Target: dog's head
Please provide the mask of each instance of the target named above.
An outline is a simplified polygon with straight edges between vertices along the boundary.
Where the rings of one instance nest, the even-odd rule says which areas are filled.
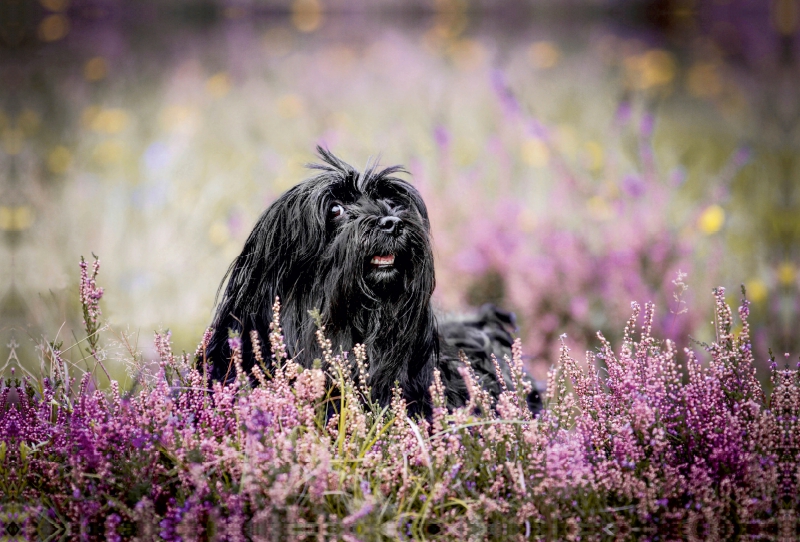
[[[314,263],[314,272],[325,288],[332,317],[339,305],[351,300],[363,305],[384,304],[411,298],[428,300],[433,289],[433,261],[429,238],[429,223],[426,207],[420,195],[411,184],[393,175],[404,170],[397,166],[379,170],[373,165],[361,173],[320,147],[319,151],[324,163],[309,166],[321,173],[288,191],[274,206],[278,214],[285,213],[287,224],[295,223],[302,214],[301,238],[296,241],[309,252],[298,264]]]
[[[246,332],[254,328],[264,336],[270,322],[272,302],[277,295],[282,301],[282,324],[290,352],[306,364],[317,354],[313,323],[307,311],[319,309],[326,332],[335,345],[347,349],[359,341],[367,345],[374,379],[386,379],[385,386],[390,389],[394,378],[403,382],[406,369],[413,372],[415,363],[422,364],[430,353],[434,326],[429,304],[435,281],[427,211],[419,192],[409,183],[395,176],[404,170],[400,167],[378,168],[373,165],[361,173],[322,148],[317,148],[323,163],[309,165],[317,174],[288,190],[263,213],[246,242],[242,252],[229,269],[227,283],[215,317],[216,344],[224,353],[228,327]]]

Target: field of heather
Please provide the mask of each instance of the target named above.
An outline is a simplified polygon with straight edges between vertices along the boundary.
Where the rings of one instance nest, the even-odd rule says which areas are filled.
[[[434,406],[432,418],[409,418],[399,387],[385,408],[371,401],[369,383],[362,377],[369,362],[360,351],[336,354],[322,327],[317,334],[324,355],[319,367],[304,369],[286,357],[278,302],[268,338],[274,358],[254,367],[252,380],[241,369],[241,339],[230,339],[237,378],[226,386],[208,380],[193,360],[204,351],[206,335],[194,355],[173,353],[169,334],[155,334],[156,359],[149,363],[133,348],[126,364],[137,384],[126,393],[115,379],[105,390],[98,389],[98,375],[107,374],[100,303],[104,292],[97,282],[100,262],[81,262],[80,292],[86,336],[69,348],[54,342],[41,344],[39,375],[11,369],[0,394],[0,486],[2,493],[0,524],[12,538],[58,540],[485,540],[728,539],[791,540],[797,536],[800,486],[800,362],[770,358],[770,395],[757,380],[749,325],[750,303],[743,296],[735,316],[721,287],[713,292],[715,341],[679,354],[673,342],[653,335],[654,304],[634,304],[618,345],[598,334],[599,348],[579,361],[561,339],[560,356],[548,374],[544,410],[533,418],[526,405],[521,340],[515,341],[510,361],[514,383],[494,403],[467,366],[462,369],[471,396],[465,407],[448,410],[438,370],[430,390]],[[69,360],[78,348],[85,370]],[[335,394],[325,383],[336,382]]]
[[[91,540],[475,539],[696,539],[791,540],[800,536],[800,332],[800,108],[795,81],[800,80],[800,19],[796,2],[747,0],[678,2],[604,0],[571,2],[467,0],[346,2],[342,0],[143,1],[39,0],[0,20],[0,539]],[[203,347],[221,280],[264,208],[304,177],[318,143],[360,168],[373,156],[384,165],[403,164],[430,212],[436,272],[435,306],[442,312],[467,312],[489,301],[514,312],[519,325],[511,363],[518,382],[495,403],[472,382],[469,406],[448,412],[438,382],[430,390],[437,406],[431,420],[408,418],[400,396],[386,409],[369,401],[368,383],[348,376],[368,360],[330,345],[320,368],[304,369],[279,354],[254,381],[241,374],[230,386],[209,382],[193,361]],[[544,411],[534,419],[521,407],[523,369],[546,387]],[[280,353],[283,335],[278,319],[262,341]]]

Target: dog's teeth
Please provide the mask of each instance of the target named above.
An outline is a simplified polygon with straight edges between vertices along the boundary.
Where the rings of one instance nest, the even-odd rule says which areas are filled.
[[[393,265],[394,261],[394,255],[389,255],[387,256],[374,256],[371,260],[371,264],[380,266],[384,266]]]

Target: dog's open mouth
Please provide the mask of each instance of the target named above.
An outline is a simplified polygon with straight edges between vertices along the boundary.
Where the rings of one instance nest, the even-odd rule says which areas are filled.
[[[389,268],[394,266],[395,256],[392,254],[382,256],[374,255],[370,262],[373,268]]]

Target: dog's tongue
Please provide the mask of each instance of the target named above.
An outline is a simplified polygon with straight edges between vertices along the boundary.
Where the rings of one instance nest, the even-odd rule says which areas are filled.
[[[395,256],[391,254],[384,256],[377,256],[377,255],[372,258],[370,264],[380,267],[392,266],[394,264]]]

